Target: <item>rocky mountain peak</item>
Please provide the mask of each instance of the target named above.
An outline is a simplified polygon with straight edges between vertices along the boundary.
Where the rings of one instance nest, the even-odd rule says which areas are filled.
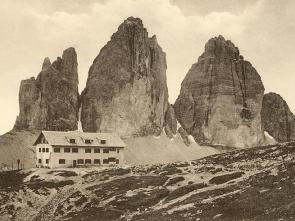
[[[240,56],[239,50],[230,40],[226,40],[222,35],[218,35],[220,36],[212,38],[206,43],[205,47],[205,51],[202,57],[216,57],[234,59],[239,59],[239,54]]]
[[[77,78],[78,76],[76,75],[77,71],[77,65],[78,67],[77,58],[77,54],[74,48],[72,47],[69,48],[63,51],[62,58],[63,65],[63,69],[62,71],[66,74],[71,74],[75,75],[71,77]]]
[[[33,77],[27,80],[21,82],[19,93],[19,100],[20,112],[15,124],[14,129],[19,130],[75,130],[77,127],[78,99],[78,84],[77,61],[77,56],[74,48],[70,48],[64,51],[62,58],[58,57],[51,65],[49,58],[45,58],[42,67],[41,71],[36,79]]]
[[[261,144],[264,140],[260,114],[264,89],[260,76],[250,62],[243,60],[239,53],[239,49],[229,40],[225,40],[223,36],[218,36],[209,40],[206,44],[204,53],[199,57],[198,62],[192,65],[181,85],[181,92],[174,106],[176,116],[182,127],[200,143],[211,144],[220,144],[229,146],[244,147],[249,147]]]
[[[285,100],[278,94],[271,92],[264,95],[263,99],[261,115],[262,115],[262,125],[265,131],[266,131],[274,138],[279,142],[285,142],[295,140],[295,116],[290,110]]]
[[[47,69],[51,66],[51,62],[49,58],[47,57],[46,57],[43,62],[42,66],[42,70],[46,70]]]
[[[113,34],[110,41],[103,47],[90,68],[86,87],[83,93],[82,100],[82,126],[85,131],[93,131],[116,132],[124,136],[155,134],[160,133],[163,127],[164,117],[168,103],[168,92],[166,80],[166,56],[156,41],[155,37],[150,38],[147,31],[144,27],[140,18],[128,17],[119,27],[116,33]]]

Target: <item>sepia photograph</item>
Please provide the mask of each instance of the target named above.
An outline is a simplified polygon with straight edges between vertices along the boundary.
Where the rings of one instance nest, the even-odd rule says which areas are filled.
[[[0,221],[223,221],[295,221],[295,25],[295,1],[291,0],[15,0],[0,0],[0,99],[1,103],[0,120]]]

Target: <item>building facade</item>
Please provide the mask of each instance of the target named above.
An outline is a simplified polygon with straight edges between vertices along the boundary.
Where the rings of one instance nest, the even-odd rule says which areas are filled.
[[[54,168],[65,167],[97,166],[102,165],[122,164],[124,159],[124,155],[123,151],[126,146],[125,144],[118,135],[109,133],[87,133],[75,131],[64,132],[52,131],[42,131],[35,142],[34,145],[36,149],[36,167]]]

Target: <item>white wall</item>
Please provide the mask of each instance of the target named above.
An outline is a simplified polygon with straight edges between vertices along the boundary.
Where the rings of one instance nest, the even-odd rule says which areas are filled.
[[[51,147],[50,145],[46,144],[38,144],[37,147],[36,151],[37,155],[37,163],[39,158],[43,159],[42,160],[42,165],[44,166],[48,166],[51,168],[65,167],[69,167],[73,166],[73,160],[76,160],[78,166],[78,159],[83,159],[84,161],[84,166],[85,164],[85,159],[91,159],[91,162],[93,166],[94,164],[94,159],[100,159],[101,166],[103,163],[103,159],[107,159],[111,157],[113,157],[117,159],[119,159],[119,164],[123,164],[124,158],[123,148],[116,148],[116,151],[109,151],[109,153],[103,153],[103,148],[100,148],[100,153],[94,153],[94,149],[95,148],[91,147],[91,153],[85,153],[85,147],[78,147],[78,153],[72,153],[72,149],[74,147],[70,147],[71,148],[71,152],[69,153],[64,153],[64,149],[69,147],[58,147],[60,148],[60,153],[55,153],[54,150],[55,147]],[[44,152],[39,153],[38,147],[42,148],[46,146],[46,147],[50,146],[49,153],[42,153]],[[65,164],[59,164],[59,159],[65,159]],[[45,159],[50,159],[50,161],[49,165],[45,165]],[[119,153],[117,153],[117,149],[119,149]],[[111,149],[109,148],[104,148],[106,149]]]
[[[47,144],[38,144],[36,147],[36,165],[40,167],[41,166],[47,167],[48,166],[50,167],[50,162],[49,160],[49,164],[46,164],[46,159],[50,159],[50,155],[52,151],[52,149],[51,145]],[[39,148],[41,148],[41,151],[42,151],[42,148],[49,148],[49,152],[44,152],[39,152]],[[42,160],[42,163],[41,164],[37,161],[40,159]]]

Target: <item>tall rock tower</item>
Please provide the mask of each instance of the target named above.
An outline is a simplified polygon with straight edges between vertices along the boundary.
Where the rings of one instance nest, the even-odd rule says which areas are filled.
[[[36,79],[33,77],[21,82],[19,93],[19,100],[20,112],[18,117],[14,126],[14,130],[56,130],[60,131],[77,129],[78,97],[79,99],[78,88],[77,55],[74,48],[68,48],[63,53],[62,58],[58,57],[51,65],[49,58],[45,58],[42,66],[42,70]]]
[[[239,50],[231,41],[227,41],[221,36],[210,39],[205,46],[205,51],[199,58],[197,63],[193,64],[186,76],[181,85],[181,92],[175,103],[174,107],[177,119],[185,130],[194,137],[197,142],[204,144],[219,144],[243,148],[250,147],[261,144],[264,140],[264,136],[261,121],[261,111],[264,88],[263,84],[259,75],[253,66],[240,55]]]
[[[86,87],[81,96],[82,108],[81,118],[83,130],[92,132],[96,131],[107,132],[116,132],[124,137],[135,136],[140,136],[152,134],[159,134],[163,127],[166,110],[168,106],[168,91],[166,81],[166,55],[158,44],[155,36],[150,38],[147,31],[143,26],[142,21],[138,18],[128,17],[119,27],[117,32],[113,34],[110,41],[103,47],[90,68]]]

